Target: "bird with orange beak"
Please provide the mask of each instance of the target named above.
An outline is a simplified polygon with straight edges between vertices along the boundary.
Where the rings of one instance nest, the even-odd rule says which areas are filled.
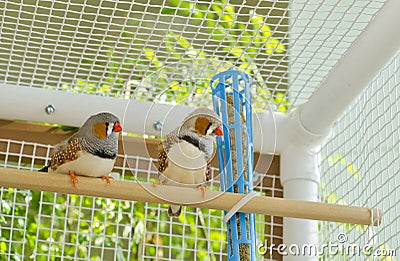
[[[210,162],[214,155],[214,146],[215,136],[222,136],[222,122],[219,116],[213,110],[206,108],[198,108],[191,113],[185,118],[180,126],[167,135],[158,148],[159,152],[158,156],[159,162],[159,175],[160,183],[174,186],[193,187],[200,187],[205,194],[205,184],[210,178]],[[181,206],[171,205],[168,210],[169,217],[176,217],[180,215],[181,211]]]
[[[90,116],[78,131],[68,139],[56,145],[49,165],[40,170],[44,172],[52,172],[65,174],[69,174],[74,187],[76,188],[78,181],[77,175],[103,178],[109,185],[110,181],[108,174],[112,171],[118,151],[118,136],[122,129],[119,119],[114,115],[108,112],[103,112]]]

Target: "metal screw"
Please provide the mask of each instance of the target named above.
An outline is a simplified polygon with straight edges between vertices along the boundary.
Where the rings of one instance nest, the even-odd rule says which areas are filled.
[[[163,127],[163,125],[162,121],[158,121],[154,122],[153,126],[156,131],[161,131]]]
[[[45,107],[45,112],[49,115],[53,114],[55,112],[55,108],[54,105],[50,104]]]

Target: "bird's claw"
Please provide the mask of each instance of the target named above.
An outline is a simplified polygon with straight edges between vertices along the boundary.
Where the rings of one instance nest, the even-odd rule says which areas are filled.
[[[158,188],[159,185],[164,185],[162,181],[157,182],[153,183],[152,184],[153,189],[154,188]]]
[[[73,184],[74,189],[76,189],[76,185],[78,182],[78,180],[74,172],[75,171],[69,171],[69,173],[71,181]]]
[[[111,177],[113,176],[107,177],[109,176],[102,176],[101,179],[106,181],[109,186],[110,184],[110,180],[115,178]]]
[[[199,186],[199,188],[202,192],[203,200],[207,199],[206,198],[206,188],[203,186]]]

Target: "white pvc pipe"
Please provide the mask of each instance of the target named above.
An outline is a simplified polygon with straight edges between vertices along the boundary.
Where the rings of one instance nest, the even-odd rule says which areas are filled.
[[[124,131],[140,134],[156,135],[160,136],[160,131],[156,130],[153,125],[156,121],[163,120],[168,115],[170,116],[165,120],[163,127],[163,131],[170,131],[180,124],[183,118],[195,108],[184,106],[174,106],[163,104],[159,104],[146,101],[133,101],[96,95],[84,94],[51,90],[39,88],[23,87],[8,85],[0,85],[0,119],[55,123],[68,126],[81,126],[84,121],[91,115],[103,111],[108,111],[117,115],[124,124]],[[52,104],[55,108],[55,113],[48,115],[45,111],[46,105]],[[171,110],[173,111],[173,116],[167,113]]]
[[[0,85],[0,119],[17,120],[54,123],[70,126],[81,126],[85,119],[91,115],[103,111],[110,111],[119,117],[123,124],[124,131],[139,134],[143,134],[159,136],[163,136],[179,126],[183,119],[195,108],[186,106],[155,103],[146,101],[128,100],[102,96],[67,92],[37,88],[13,86],[11,85]],[[253,113],[254,137],[254,141],[255,151],[264,153],[273,154],[275,151],[275,140],[276,134],[275,125],[281,126],[285,117],[281,115],[274,116],[271,112]],[[46,106],[51,104],[55,107],[55,113],[48,115],[45,111]],[[154,123],[158,121],[163,121],[162,133],[154,128]]]
[[[284,218],[283,221],[284,226],[283,233],[284,243],[288,248],[286,251],[287,255],[282,259],[286,261],[293,260],[299,261],[300,260],[305,261],[318,260],[318,253],[312,247],[318,245],[318,221],[294,218]],[[284,194],[285,198],[296,199],[307,201],[317,201],[318,191],[318,185],[315,181],[308,179],[298,179],[294,180],[288,180],[284,186]],[[308,249],[315,252],[308,252]],[[302,252],[305,248],[306,251]],[[301,252],[297,252],[298,249]]]
[[[390,60],[400,48],[400,35],[399,31],[400,19],[399,11],[400,9],[400,0],[388,0],[362,33],[355,41],[344,56],[329,74],[325,81],[321,84],[319,88],[311,97],[308,102],[301,107],[299,112],[301,121],[307,130],[313,133],[322,134],[329,132],[334,122],[338,120],[351,103],[357,98],[368,84],[377,74]]]
[[[285,139],[282,143],[283,148],[280,158],[281,181],[284,191],[284,198],[308,201],[318,201],[318,185],[320,181],[320,175],[318,165],[318,146],[322,141],[322,136],[315,135],[304,128],[299,119],[297,114],[294,115],[286,120],[282,128],[284,132],[281,137]],[[284,225],[283,242],[288,249],[283,259],[285,261],[299,260],[304,261],[317,261],[318,257],[316,253],[291,253],[289,248],[293,247],[294,251],[297,248],[302,249],[309,246],[318,245],[318,222],[313,220],[308,220],[293,218],[284,218],[283,223]]]
[[[287,117],[284,115],[278,113],[274,114],[268,110],[264,112],[259,112],[253,113],[253,136],[254,150],[263,154],[280,154],[282,148],[281,144],[284,139],[278,138],[282,132],[282,127]]]
[[[300,122],[297,114],[285,121],[285,132],[283,136],[286,140],[280,157],[281,181],[284,191],[284,198],[308,201],[318,201],[318,187],[320,180],[320,175],[318,165],[318,148],[315,144],[321,143],[321,136],[316,136],[304,129]],[[283,257],[283,261],[317,261],[318,257],[316,253],[296,253],[299,248],[301,252],[305,247],[318,245],[318,222],[314,220],[309,220],[293,218],[284,218],[283,223],[284,227],[283,232],[283,242],[287,248],[286,253],[288,254]]]

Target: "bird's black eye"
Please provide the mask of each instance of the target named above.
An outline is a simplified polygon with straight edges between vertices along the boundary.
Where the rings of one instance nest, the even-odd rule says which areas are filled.
[[[107,137],[109,135],[108,130],[109,123],[107,122],[105,122],[105,127],[106,125],[105,131]]]

